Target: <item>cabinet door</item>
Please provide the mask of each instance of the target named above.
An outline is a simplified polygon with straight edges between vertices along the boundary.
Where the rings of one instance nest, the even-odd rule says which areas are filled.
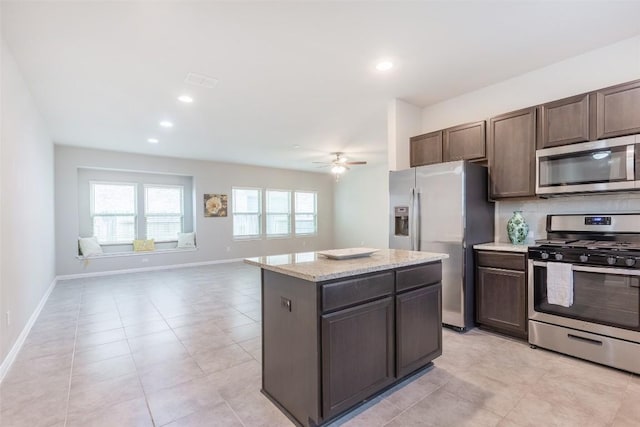
[[[476,322],[519,337],[527,337],[526,288],[525,273],[521,271],[516,271],[484,267],[478,267],[476,282]]]
[[[637,133],[640,133],[640,80],[637,81],[596,91],[596,138],[600,139]]]
[[[490,119],[489,132],[489,161],[490,199],[497,199],[515,197],[526,197],[535,195],[535,158],[536,126],[536,108],[532,107],[498,116]]]
[[[410,163],[411,167],[437,163],[441,163],[443,161],[442,152],[442,131],[437,131],[426,134],[417,136],[410,138]]]
[[[396,298],[397,377],[400,378],[430,363],[433,359],[442,354],[442,320],[441,316],[442,294],[442,288],[440,283],[395,296]]]
[[[587,141],[590,140],[590,94],[584,94],[544,104],[540,108],[540,112],[541,134],[537,144],[539,149]]]
[[[394,381],[394,309],[392,296],[380,300],[322,316],[322,376],[323,418],[327,419],[353,406]]]
[[[485,127],[485,121],[470,123],[449,128],[443,131],[443,162],[449,161],[481,159],[486,157],[485,146],[486,146]]]

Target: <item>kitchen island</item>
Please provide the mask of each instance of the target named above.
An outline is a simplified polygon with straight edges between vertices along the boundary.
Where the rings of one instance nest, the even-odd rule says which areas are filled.
[[[334,260],[312,252],[251,258],[244,261],[261,268],[262,290],[262,392],[298,425],[313,426],[325,424],[426,366],[442,353],[442,295],[441,290],[442,260],[448,258],[448,254],[384,249],[366,257]]]

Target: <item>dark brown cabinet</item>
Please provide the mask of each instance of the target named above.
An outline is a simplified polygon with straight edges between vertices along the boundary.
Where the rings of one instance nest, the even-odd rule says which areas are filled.
[[[489,176],[490,180],[489,189],[490,199],[496,199],[535,196],[535,159],[536,137],[536,108],[532,107],[491,118],[489,122]]]
[[[396,321],[397,373],[400,378],[425,365],[435,358],[442,354],[441,301],[441,283],[432,285],[398,295],[396,299]]]
[[[481,122],[469,123],[449,128],[443,131],[443,161],[470,160],[476,160],[486,158],[486,150],[485,121],[479,121]]]
[[[409,138],[410,140],[410,167],[439,163],[443,162],[442,145],[442,131],[437,131]]]
[[[513,336],[521,338],[527,338],[527,318],[526,255],[518,253],[500,252],[476,251],[476,322],[482,326]]]
[[[590,99],[592,98],[590,94],[584,94],[544,104],[540,106],[540,133],[538,141],[538,148],[540,149],[581,142],[590,141]]]
[[[358,306],[322,316],[322,351],[323,417],[329,418],[342,412],[390,384],[395,380],[394,369],[394,321],[393,298],[387,297],[382,300]]]
[[[413,372],[428,365],[433,359],[442,354],[442,299],[441,290],[442,262],[426,263],[337,279],[314,282],[265,269],[262,270],[262,392],[301,425],[310,426],[323,424],[405,378]]]
[[[596,127],[596,139],[600,139],[626,135],[640,133],[640,80],[596,91],[596,111],[595,115]]]

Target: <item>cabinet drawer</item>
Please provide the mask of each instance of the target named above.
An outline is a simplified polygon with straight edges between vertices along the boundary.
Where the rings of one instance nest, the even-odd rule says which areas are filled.
[[[396,271],[396,290],[397,292],[422,286],[440,282],[442,278],[442,262],[434,262],[434,263],[401,269]]]
[[[525,271],[526,267],[526,255],[524,254],[507,252],[477,251],[477,265],[480,266]]]
[[[382,273],[364,277],[343,281],[327,284],[322,287],[322,311],[325,312],[392,294],[393,293],[394,277],[392,271]]]

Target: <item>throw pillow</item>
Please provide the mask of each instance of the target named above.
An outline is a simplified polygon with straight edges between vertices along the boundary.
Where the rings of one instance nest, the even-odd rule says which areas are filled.
[[[144,251],[153,251],[155,250],[155,246],[154,239],[149,239],[151,240],[134,240],[133,243],[133,249],[135,252]]]
[[[195,235],[194,231],[189,233],[178,233],[178,237],[177,248],[195,248]]]
[[[103,251],[95,236],[89,237],[84,238],[80,237],[78,238],[80,250],[83,256],[89,256],[101,254],[103,253]]]

